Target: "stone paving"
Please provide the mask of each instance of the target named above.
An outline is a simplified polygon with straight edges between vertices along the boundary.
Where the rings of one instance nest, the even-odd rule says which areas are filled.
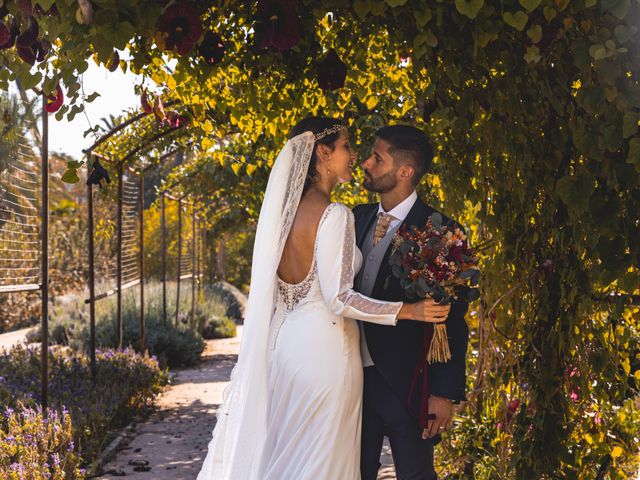
[[[222,399],[222,393],[228,382],[231,370],[236,361],[242,327],[238,327],[239,336],[233,339],[208,340],[201,364],[198,368],[177,370],[170,386],[158,399],[156,411],[145,421],[138,424],[126,435],[125,440],[116,451],[115,457],[103,467],[102,472],[97,478],[106,480],[124,476],[138,480],[194,480],[202,465],[215,421],[215,414]],[[381,460],[384,464],[378,480],[392,480],[396,478],[387,446]]]

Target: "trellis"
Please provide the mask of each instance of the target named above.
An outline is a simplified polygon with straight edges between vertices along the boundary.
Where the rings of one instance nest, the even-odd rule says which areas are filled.
[[[107,270],[114,285],[100,293],[96,293],[95,272],[100,271],[100,267],[96,268],[96,231],[94,193],[93,185],[89,182],[87,190],[88,207],[88,230],[89,298],[84,301],[90,306],[90,352],[92,371],[95,379],[95,352],[96,348],[95,327],[95,302],[116,295],[116,328],[117,344],[120,349],[123,345],[123,292],[139,285],[140,306],[139,315],[140,341],[139,352],[145,352],[144,260],[144,170],[136,170],[120,161],[115,162],[107,157],[93,153],[98,158],[111,165],[115,172],[117,187],[116,193],[115,236],[115,251],[107,252],[110,257]],[[99,222],[105,222],[105,218],[101,218]]]
[[[41,291],[41,373],[42,377],[41,400],[43,409],[46,413],[48,402],[48,320],[49,283],[48,266],[49,201],[48,192],[49,185],[48,146],[48,115],[44,108],[46,97],[42,97],[42,128],[41,149],[39,158],[27,138],[15,129],[6,129],[1,133],[3,137],[0,176],[0,294]]]
[[[164,191],[161,194],[162,224],[162,256],[163,274],[162,278],[163,288],[163,310],[165,321],[168,321],[167,304],[167,295],[166,286],[170,278],[167,266],[167,258],[169,250],[167,245],[168,229],[166,223],[166,207],[167,201],[177,202],[178,216],[178,223],[176,235],[177,241],[177,254],[175,275],[176,285],[176,308],[174,320],[176,326],[180,323],[179,308],[181,296],[181,287],[184,280],[191,280],[191,298],[190,327],[195,329],[195,307],[196,291],[201,285],[201,261],[202,235],[201,222],[197,215],[197,205],[195,201],[189,199],[185,196],[178,197]],[[185,228],[185,217],[191,218],[191,228]]]
[[[144,179],[146,170],[156,165],[150,164],[143,168],[133,162],[144,147],[153,143],[171,130],[164,131],[134,149],[120,159],[113,159],[95,152],[95,148],[118,131],[145,116],[138,115],[114,129],[85,151],[87,157],[99,159],[116,185],[115,189],[98,190],[91,182],[87,182],[88,297],[84,302],[89,305],[90,329],[90,357],[92,376],[96,379],[96,302],[115,295],[117,299],[116,329],[118,346],[123,347],[123,292],[139,286],[140,304],[140,351],[145,352],[144,247]],[[42,405],[46,412],[48,400],[48,301],[49,297],[48,254],[48,188],[48,115],[43,107],[41,149],[39,159],[24,136],[3,134],[0,153],[0,294],[41,291]],[[176,318],[179,314],[180,284],[191,279],[191,299],[190,326],[194,329],[196,286],[200,287],[202,252],[202,224],[197,214],[199,207],[195,201],[183,195],[179,198],[165,191],[162,196],[178,201],[180,214],[178,229],[179,244],[176,278],[178,284]],[[166,320],[166,283],[168,276],[165,268],[163,279],[165,318]],[[163,256],[166,260],[166,230],[163,217]],[[188,232],[184,225],[183,217],[191,220]],[[159,160],[176,152],[176,150],[162,156]]]

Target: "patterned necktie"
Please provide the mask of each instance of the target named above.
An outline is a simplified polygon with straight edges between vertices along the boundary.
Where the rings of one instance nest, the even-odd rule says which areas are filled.
[[[373,239],[373,246],[376,246],[379,242],[386,234],[390,223],[395,217],[387,213],[379,212]]]

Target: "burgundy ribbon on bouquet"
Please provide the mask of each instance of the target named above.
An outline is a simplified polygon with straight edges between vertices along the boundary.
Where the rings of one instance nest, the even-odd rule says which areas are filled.
[[[419,405],[419,423],[422,429],[427,429],[429,420],[435,419],[435,415],[429,413],[429,402],[430,392],[428,380],[428,368],[427,353],[433,337],[433,327],[425,326],[423,343],[418,360],[415,367],[409,392],[408,399],[408,404],[410,411],[414,393],[420,380],[422,381]]]

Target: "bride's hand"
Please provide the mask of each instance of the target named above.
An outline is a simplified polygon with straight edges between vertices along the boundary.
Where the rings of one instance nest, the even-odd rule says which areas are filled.
[[[442,305],[439,304],[432,299],[426,299],[415,303],[404,303],[398,313],[397,318],[402,319],[421,321],[427,323],[440,323],[446,320],[450,310],[451,306],[450,304]]]

